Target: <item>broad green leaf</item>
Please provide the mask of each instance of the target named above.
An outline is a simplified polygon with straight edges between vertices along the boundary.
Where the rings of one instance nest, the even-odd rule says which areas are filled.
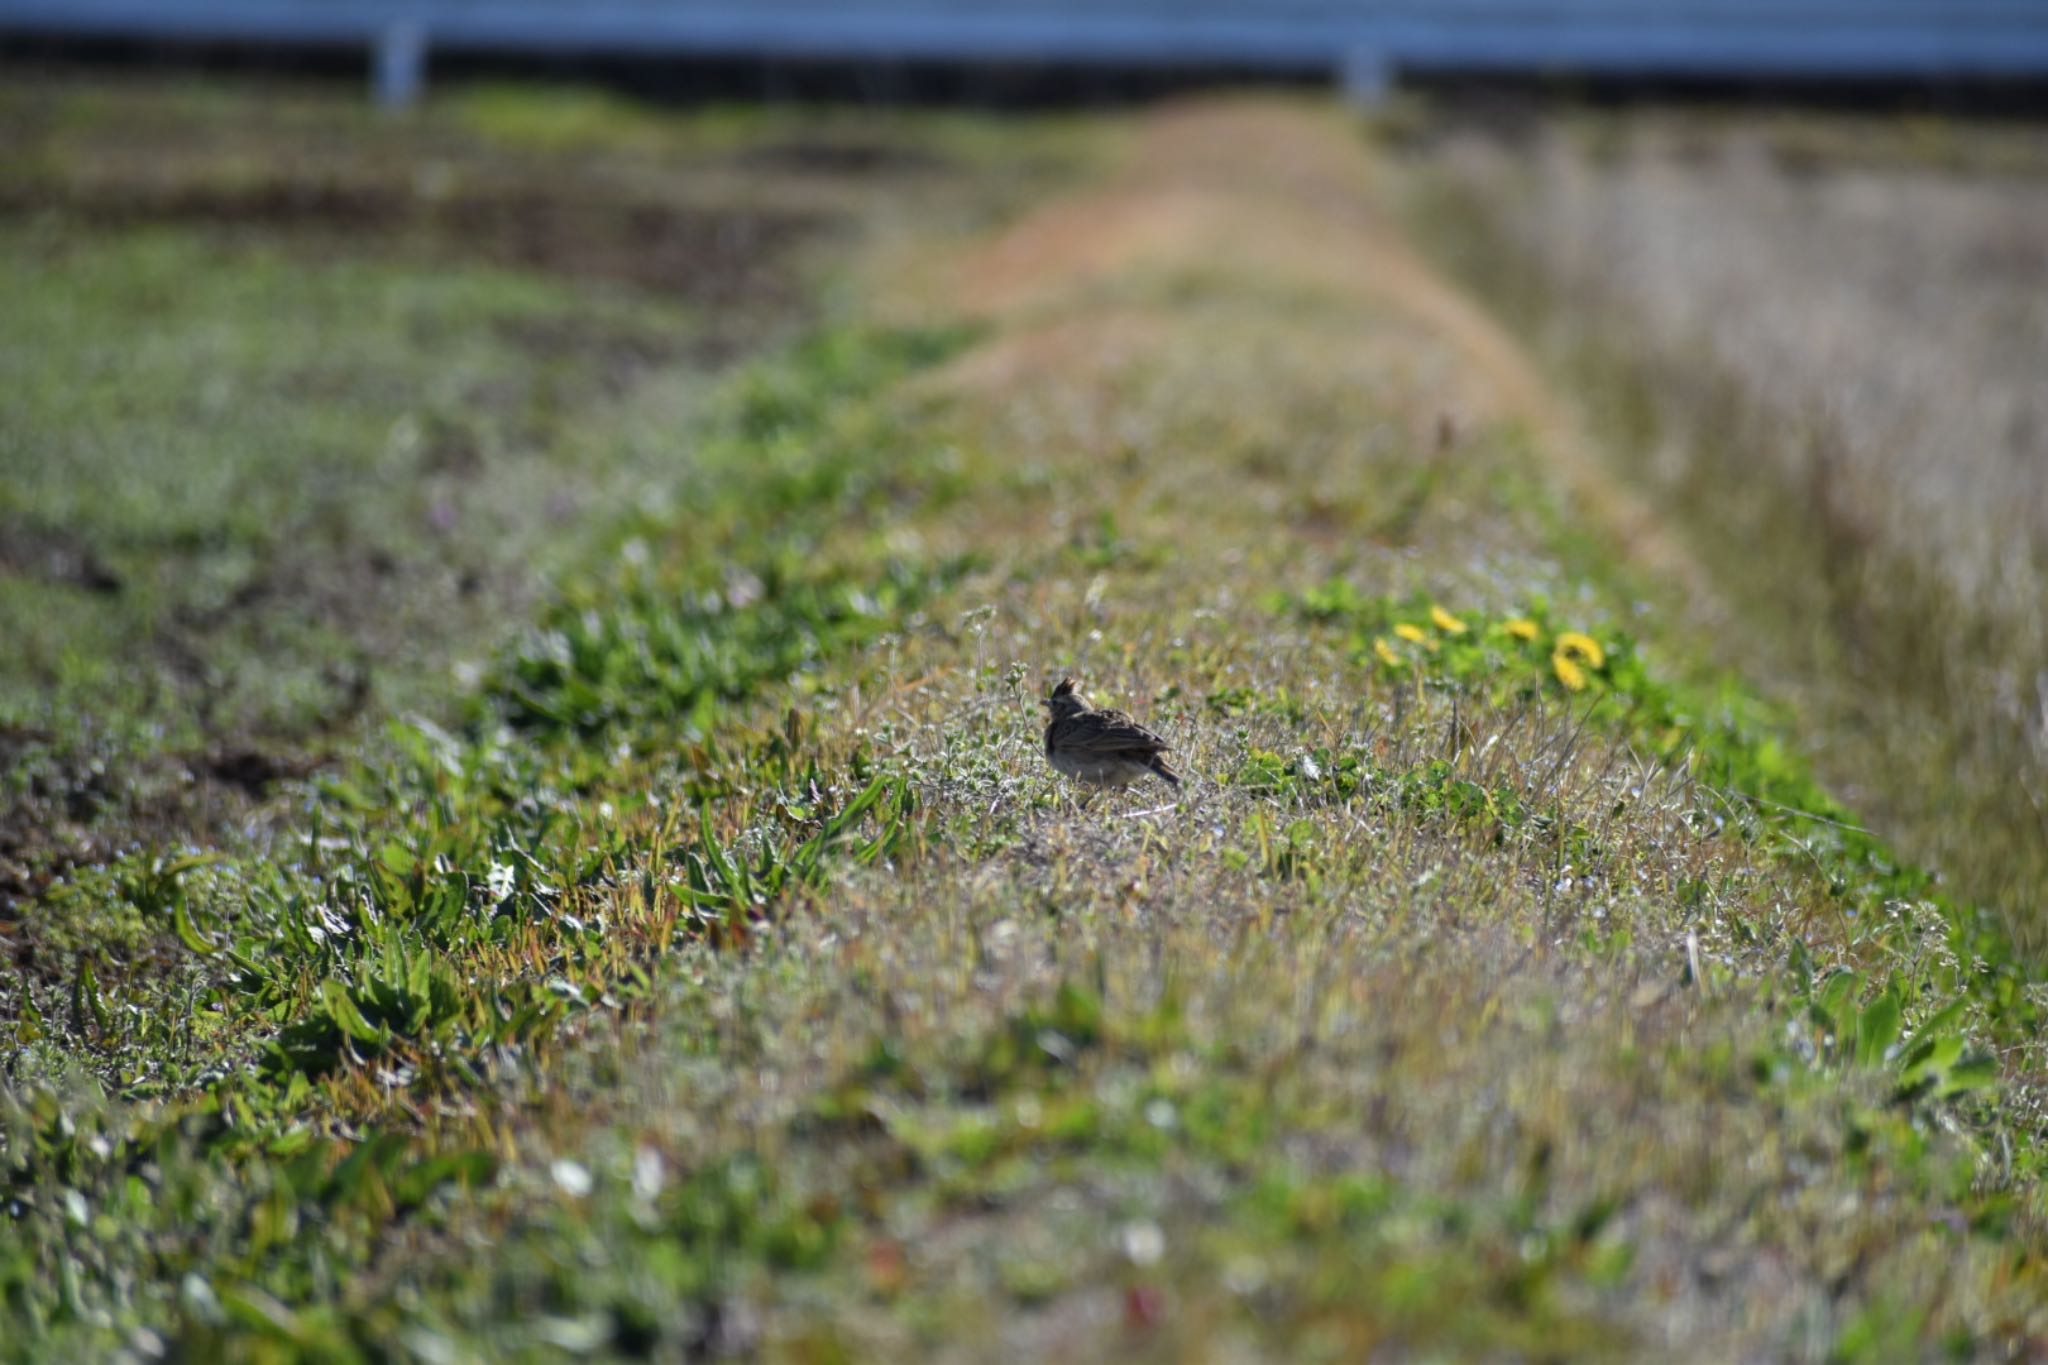
[[[330,1019],[352,1040],[368,1044],[382,1045],[386,1040],[384,1033],[363,1016],[347,988],[337,980],[330,979],[322,983],[321,994],[324,1009]]]
[[[1858,1028],[1857,1055],[1860,1065],[1875,1066],[1882,1064],[1886,1053],[1899,1036],[1901,1011],[1899,999],[1893,991],[1887,990],[1862,1010]]]
[[[2001,1078],[1997,1059],[1987,1054],[1978,1054],[1964,1060],[1947,1070],[1940,1092],[1944,1097],[1971,1091],[1995,1087]]]
[[[198,928],[191,914],[186,897],[181,896],[174,899],[173,914],[175,932],[183,944],[192,952],[202,957],[211,956],[218,951],[218,947]]]

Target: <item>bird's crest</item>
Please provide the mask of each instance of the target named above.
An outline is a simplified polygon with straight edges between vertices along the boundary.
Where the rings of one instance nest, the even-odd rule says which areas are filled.
[[[1053,689],[1051,695],[1055,699],[1069,697],[1075,693],[1076,687],[1075,679],[1069,676],[1062,679]]]

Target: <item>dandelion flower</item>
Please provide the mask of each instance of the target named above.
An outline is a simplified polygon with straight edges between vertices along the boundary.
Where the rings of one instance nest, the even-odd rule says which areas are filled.
[[[1400,623],[1393,627],[1394,634],[1404,640],[1414,643],[1424,643],[1427,638],[1426,633],[1418,626],[1407,623]]]
[[[1556,646],[1557,653],[1571,656],[1590,670],[1597,672],[1605,667],[1606,657],[1603,647],[1589,636],[1578,632],[1563,632],[1557,637]]]
[[[1587,674],[1580,664],[1561,648],[1553,652],[1551,661],[1555,675],[1560,683],[1573,692],[1584,690],[1587,685]]]
[[[1504,622],[1504,628],[1509,635],[1526,642],[1532,642],[1538,639],[1541,633],[1540,628],[1535,621],[1525,618],[1519,618]]]
[[[1379,637],[1374,640],[1373,649],[1378,658],[1388,667],[1397,668],[1404,664],[1401,656],[1395,651],[1384,637]]]
[[[1439,605],[1432,605],[1431,610],[1431,618],[1436,627],[1449,635],[1457,635],[1465,633],[1467,629],[1466,623]]]

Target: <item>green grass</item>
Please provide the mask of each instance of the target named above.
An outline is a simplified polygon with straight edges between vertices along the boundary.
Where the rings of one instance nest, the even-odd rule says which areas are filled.
[[[214,735],[301,730],[342,703],[329,672],[350,662],[352,598],[380,597],[378,656],[433,655],[425,639],[459,607],[445,578],[515,574],[534,547],[547,494],[602,489],[611,477],[605,446],[572,428],[576,411],[603,383],[601,350],[538,354],[519,337],[569,325],[593,338],[667,335],[689,325],[672,311],[639,301],[591,299],[548,281],[481,270],[430,273],[350,261],[315,267],[272,250],[231,250],[185,233],[151,232],[71,246],[17,232],[8,252],[10,308],[0,356],[12,398],[5,429],[7,518],[23,535],[60,534],[83,545],[120,585],[114,590],[10,576],[6,600],[8,721],[18,724],[62,724],[41,697],[61,696],[65,715],[119,714],[187,747]],[[263,593],[291,599],[301,620],[241,609]],[[184,678],[162,658],[168,651],[193,654]]]
[[[612,573],[565,590],[554,619],[507,653],[460,732],[418,721],[393,733],[393,758],[322,781],[311,824],[282,860],[127,860],[74,879],[52,909],[90,919],[102,937],[79,952],[67,990],[17,996],[15,1084],[85,1063],[125,1102],[178,1094],[180,1111],[217,1114],[212,1133],[190,1148],[139,1114],[101,1111],[103,1122],[131,1124],[116,1147],[65,1140],[13,1149],[17,1189],[47,1173],[119,1201],[122,1169],[140,1153],[172,1140],[180,1161],[246,1181],[296,1227],[299,1200],[348,1216],[312,1218],[304,1244],[286,1248],[225,1321],[251,1325],[248,1295],[306,1296],[304,1256],[360,1256],[359,1232],[404,1217],[446,1182],[473,1183],[496,1166],[482,1151],[417,1155],[401,1124],[386,1143],[364,1136],[348,1159],[307,1120],[356,1106],[309,1083],[376,1072],[422,1103],[497,1092],[563,1023],[648,989],[646,962],[683,941],[744,942],[757,917],[797,887],[822,885],[835,858],[866,864],[893,856],[908,836],[910,788],[859,753],[831,772],[793,748],[798,731],[721,755],[728,709],[903,622],[923,589],[915,570],[878,561],[799,568],[795,553],[860,515],[870,489],[839,476],[892,432],[860,404],[901,370],[957,345],[943,338],[827,335],[738,389],[724,431],[701,443],[690,536],[659,556],[632,540]],[[30,1320],[89,1326],[109,1309],[102,1295],[132,1255],[204,1266],[172,1250],[201,1215],[187,1202],[123,1208],[124,1236],[85,1264],[81,1302],[42,1300],[34,1268],[71,1241],[60,1223],[28,1237],[9,1292]],[[676,773],[667,746],[692,739],[697,812],[685,822],[648,801],[615,806],[628,772]],[[182,970],[134,981],[123,972],[110,926],[127,915],[185,948]],[[692,586],[707,569],[773,562],[784,562],[721,608],[672,613],[718,588]],[[728,766],[755,782],[778,774],[787,794],[759,812],[720,771]],[[33,1110],[16,1110],[9,1129],[23,1135],[46,1128]],[[91,1150],[109,1188],[72,1164]],[[393,1095],[362,1094],[370,1112],[388,1111]],[[637,905],[600,904],[630,883]],[[239,1198],[220,1211],[230,1222],[251,1215]]]
[[[190,230],[152,229],[66,241],[15,226],[4,254],[14,306],[0,325],[0,367],[12,397],[0,433],[0,532],[11,548],[0,581],[0,628],[11,642],[0,668],[0,728],[10,739],[0,799],[0,856],[10,901],[140,843],[173,852],[236,828],[279,779],[319,770],[393,713],[447,714],[456,667],[475,664],[552,568],[587,552],[633,499],[653,450],[634,422],[675,417],[675,407],[596,422],[615,390],[618,345],[670,349],[696,325],[677,307],[478,266],[438,271],[364,259],[311,263],[269,245],[229,245]],[[59,955],[71,947],[62,920],[36,914],[29,933]]]
[[[21,903],[133,846],[211,845],[264,817],[280,783],[336,764],[396,714],[451,720],[495,643],[557,573],[604,550],[634,507],[672,497],[706,379],[825,305],[806,253],[829,237],[843,250],[908,205],[938,221],[980,215],[1034,181],[1007,171],[997,193],[968,119],[923,131],[910,120],[835,120],[873,158],[859,175],[799,156],[817,121],[713,111],[688,117],[556,91],[480,88],[407,120],[381,120],[348,99],[279,87],[252,94],[196,85],[24,78],[0,97],[0,200],[36,206],[0,225],[10,309],[0,323],[0,371],[11,395],[0,438],[0,744],[0,905]],[[608,151],[504,145],[490,118],[574,134],[600,106],[631,127],[598,126]],[[1027,140],[1047,166],[1074,140],[1039,130]],[[28,932],[62,955],[68,929],[36,915]]]
[[[703,653],[650,654],[694,578],[762,540],[848,546],[844,581],[877,585],[902,572],[873,543],[878,510],[859,477],[931,442],[871,403],[901,367],[944,352],[928,338],[839,334],[740,391],[684,537],[642,524],[615,571],[564,594],[593,649],[628,658],[551,675],[553,689],[597,700],[535,707],[534,642],[514,649],[462,733],[414,730],[398,764],[331,784],[297,861],[172,874],[154,907],[232,971],[171,1008],[142,1011],[90,983],[41,1014],[133,1097],[184,1093],[175,1123],[95,1102],[16,1112],[15,1189],[33,1193],[11,1296],[56,1342],[104,1340],[125,1321],[174,1322],[185,1350],[337,1354],[440,1339],[497,1354],[715,1340],[733,1306],[793,1278],[816,1285],[784,1308],[794,1340],[921,1343],[1010,1326],[981,1315],[1109,1292],[1116,1330],[1165,1353],[1212,1330],[1344,1355],[1374,1341],[1429,1351],[1629,1354],[1643,1345],[1618,1309],[1643,1249],[1624,1228],[1641,1190],[1548,1167],[1598,1138],[1583,1130],[1517,1139],[1432,1109],[1557,1030],[1556,989],[1521,984],[1412,1060],[1430,1079],[1382,1069],[1412,1045],[1357,1013],[1370,1000],[1454,995],[1428,905],[1465,905],[1481,942],[1533,930],[1493,860],[1595,883],[1670,877],[1665,907],[1586,919],[1545,896],[1542,921],[1571,927],[1564,962],[1648,964],[1667,914],[1715,925],[1703,980],[1656,985],[1659,998],[1721,999],[1727,1042],[1611,1051],[1592,1029],[1551,1081],[1768,1106],[1854,1182],[1904,1183],[1996,1236],[2011,1196],[1979,1188],[1968,1149],[1928,1139],[1950,1115],[2012,1131],[1976,1102],[1996,1069],[1966,1046],[2006,1016],[1954,992],[1953,976],[1900,976],[1924,927],[1858,838],[1816,854],[1810,840],[1833,809],[1734,694],[1705,700],[1660,684],[1617,637],[1581,693],[1564,688],[1547,625],[1529,642],[1470,612],[1452,634],[1418,601],[1365,598],[1345,581],[1273,602],[1415,710],[1398,727],[1415,760],[1246,746],[1231,782],[1229,841],[1182,835],[1254,911],[1224,959],[1182,930],[1158,978],[1110,921],[1079,911],[1055,864],[1035,926],[975,918],[848,965],[809,931],[772,927],[801,904],[834,907],[818,927],[851,931],[881,886],[833,873],[832,860],[952,876],[932,826],[959,803],[947,788],[1010,778],[847,753],[748,701],[762,687],[817,707],[872,637],[819,627],[810,581],[763,578],[750,604],[691,620],[690,639],[762,643],[763,629],[795,633],[798,677],[705,680]],[[1052,955],[1049,978],[902,1034],[873,1015],[903,990],[975,997],[973,960],[1003,923]],[[711,1096],[747,1093],[736,1061],[801,1070],[816,1045],[833,1058],[776,1122],[676,1143]],[[1638,725],[1703,772],[1652,778],[1643,816],[1601,812],[1577,746],[1618,754]],[[1817,970],[1761,892],[1811,883],[1804,858],[1827,859],[1802,913],[1842,900],[1871,925],[1838,946],[1866,969]],[[1519,715],[1514,771],[1482,786],[1443,720],[1460,712],[1473,741]],[[324,1277],[419,1246],[414,1307]],[[510,1122],[563,1149],[523,1175],[477,1134]],[[1681,880],[1640,841],[1687,831],[1724,866]],[[486,1269],[436,1253],[509,1216]],[[1431,1171],[1394,1180],[1359,1144],[1406,1143]],[[1426,636],[1392,668],[1360,643],[1404,622]],[[967,1234],[963,1265],[943,1275],[919,1261],[929,1239]],[[102,1019],[122,1010],[179,1022],[122,1039]],[[1314,729],[1322,706],[1264,708],[1283,734]],[[849,1327],[824,1306],[879,1299],[883,1322]],[[111,1286],[139,1266],[151,1291],[120,1315]],[[1542,1085],[1514,1125],[1560,1122]],[[1413,1113],[1360,1130],[1360,1115],[1388,1102]],[[122,1174],[150,1151],[162,1190]],[[797,396],[759,421],[762,391]],[[889,515],[922,493],[895,487]]]
[[[1816,781],[1789,720],[1736,678],[1693,667],[1529,467],[1530,443],[1510,422],[1475,421],[1448,458],[1401,434],[1411,387],[1449,355],[1429,330],[1338,288],[1304,319],[1283,259],[1252,248],[1187,291],[1087,287],[1018,318],[828,326],[737,373],[669,435],[692,453],[659,503],[612,517],[491,651],[468,700],[345,748],[262,841],[113,857],[34,906],[65,925],[55,971],[16,979],[0,1135],[0,1309],[22,1354],[293,1359],[651,1357],[1144,1359],[1994,1357],[2040,1336],[2043,1287],[2038,992],[1990,921],[1899,860]],[[1067,670],[1171,736],[1189,784],[1075,808],[1037,754],[1041,684]],[[1235,183],[1276,237],[1366,189],[1314,159]],[[1118,360],[1089,352],[1089,328],[1137,307],[1163,325]],[[1148,164],[1179,210],[1208,191],[1184,149]],[[1046,369],[992,366],[1048,324],[1069,326]],[[1284,109],[1288,137],[1314,150],[1331,127]]]

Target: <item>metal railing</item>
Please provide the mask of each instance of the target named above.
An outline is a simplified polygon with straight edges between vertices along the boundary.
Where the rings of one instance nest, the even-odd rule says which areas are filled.
[[[1401,73],[1449,70],[1695,76],[1914,78],[2048,76],[2048,0],[977,0],[248,0],[0,0],[0,33],[361,47],[369,50],[378,98],[402,104],[421,90],[430,52],[672,56],[1061,64],[1077,66],[1213,66],[1332,73],[1361,98],[1378,95]]]

